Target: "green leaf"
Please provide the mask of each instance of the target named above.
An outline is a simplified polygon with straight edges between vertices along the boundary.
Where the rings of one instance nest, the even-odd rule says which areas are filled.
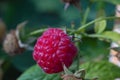
[[[104,20],[111,20],[119,18],[118,19],[120,18],[120,17],[101,17],[96,19],[92,21],[91,21],[84,25],[78,28],[79,29],[74,32],[79,33],[81,32],[81,30],[85,29],[96,22],[98,22]]]
[[[99,38],[107,40],[110,40],[116,42],[120,40],[120,34],[116,32],[110,31],[106,31],[101,34],[91,34],[86,36],[94,38]]]
[[[17,80],[61,80],[60,75],[58,74],[47,74],[43,72],[39,66],[35,65],[33,66],[23,73]]]
[[[22,72],[29,68],[31,66],[35,64],[35,61],[33,59],[32,54],[29,54],[33,52],[31,51],[25,51],[24,53],[17,55],[11,58],[13,59],[9,60],[11,61],[15,68]]]
[[[74,73],[75,77],[84,79],[85,77],[85,71],[86,70],[83,69],[79,70]]]
[[[103,1],[109,2],[113,4],[120,4],[120,0],[105,0]]]
[[[86,70],[86,73],[85,77],[88,78],[93,78],[98,77],[98,80],[115,80],[115,79],[120,77],[120,71],[119,73],[120,69],[120,68],[111,63],[110,63],[106,61],[101,61],[99,62],[88,62],[81,65],[80,68],[81,70],[81,68]]]
[[[106,31],[101,34],[106,38],[111,39],[112,41],[116,41],[115,42],[120,40],[120,34],[116,32],[110,31]]]
[[[95,1],[99,1],[97,2],[102,1],[103,1],[111,3],[117,5],[115,4],[120,4],[120,0],[92,0]]]
[[[108,57],[109,50],[108,47],[110,47],[109,43],[104,42],[99,40],[95,38],[82,38],[82,42],[79,44],[80,54],[83,58],[82,61],[88,61],[97,60],[106,59],[104,60],[108,59],[105,57]]]
[[[42,12],[51,11],[58,10],[60,5],[60,2],[58,0],[54,1],[44,0],[31,0],[36,9],[36,10],[41,12],[42,10]],[[57,4],[56,5],[56,3],[57,3]]]
[[[0,66],[0,80],[2,80],[3,75],[3,71]]]
[[[94,28],[96,33],[101,33],[105,30],[106,26],[106,20],[103,20],[99,21],[95,23],[95,27]]]
[[[65,74],[73,74],[70,70],[69,71],[65,65],[63,66]]]

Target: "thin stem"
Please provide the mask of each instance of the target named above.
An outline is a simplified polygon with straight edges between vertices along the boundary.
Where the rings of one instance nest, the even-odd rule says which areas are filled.
[[[80,54],[78,52],[77,57],[77,70],[79,70],[80,60]]]
[[[87,37],[98,38],[107,38],[105,36],[97,34],[90,34],[92,35],[87,35]]]
[[[47,28],[42,29],[36,30],[28,34],[28,36],[32,36],[43,33],[46,29],[47,31]],[[67,32],[71,33],[69,32],[74,32],[74,30],[72,29],[67,29],[66,28]],[[63,30],[65,29],[63,28],[62,28]]]
[[[29,36],[31,36],[35,35],[39,33],[39,34],[45,31],[47,29],[38,29],[40,30],[36,30],[30,33],[29,32]]]
[[[80,60],[80,52],[78,48],[78,51],[76,58],[77,60],[76,59],[76,63],[77,67],[76,65],[76,70],[79,70]],[[77,42],[74,44],[78,47],[79,47],[79,42]]]
[[[92,4],[89,0],[89,2],[88,5],[84,13],[82,13],[82,18],[81,16],[82,22],[81,20],[81,25],[82,27],[85,23],[86,24],[89,12],[90,12],[90,8]],[[82,32],[85,32],[85,29],[83,29]]]
[[[91,35],[84,34],[84,36],[94,38],[101,38],[110,40],[110,43],[112,41],[118,45],[119,47],[120,45],[117,41],[111,40],[108,36],[108,38],[103,35],[97,34],[89,34]]]
[[[81,24],[84,25],[86,23],[88,15],[90,11],[90,8],[88,6],[85,12],[85,15],[84,16]]]
[[[81,32],[81,30],[86,28],[95,23],[96,22],[103,20],[107,20],[116,19],[120,19],[120,17],[100,17],[102,18],[98,18],[84,25],[77,29],[79,30],[75,31],[75,33],[77,33]]]

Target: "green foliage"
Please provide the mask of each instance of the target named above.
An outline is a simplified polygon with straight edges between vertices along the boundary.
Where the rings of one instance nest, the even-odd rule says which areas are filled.
[[[53,10],[51,11],[58,10],[60,5],[60,1],[58,0],[53,1],[47,0],[31,0],[36,8],[38,10],[36,11],[41,11],[41,9],[44,13],[44,11],[47,12],[45,11],[50,11]],[[56,5],[56,3],[57,3],[57,4]]]
[[[120,4],[120,0],[90,0],[93,1],[98,1],[98,2],[102,1],[111,3],[117,5],[115,4]]]
[[[47,74],[42,71],[39,66],[35,65],[33,66],[23,73],[17,80],[61,80],[60,75],[56,74]]]
[[[95,28],[94,26],[95,29],[96,34],[97,33],[101,33],[105,30],[106,26],[106,20],[102,20],[98,22],[95,22]]]
[[[99,34],[90,34],[86,36],[93,38],[98,38],[102,40],[104,40],[108,42],[112,42],[112,41],[117,43],[120,39],[120,34],[116,32],[112,31],[104,31],[103,33]]]
[[[105,59],[105,60],[109,58],[107,58],[109,51],[109,49],[108,49],[110,45],[111,44],[101,41],[97,40],[99,39],[93,38],[94,39],[90,38],[83,38],[80,44],[79,43],[80,55],[82,56],[82,60],[85,61],[91,61],[95,59],[95,60],[98,59],[98,60],[101,59]]]
[[[120,4],[120,0],[103,0],[109,2],[113,4]]]
[[[107,39],[111,39],[111,40],[116,42],[120,40],[120,34],[116,32],[110,31],[106,31],[102,33],[103,37]]]
[[[12,57],[11,61],[12,63],[16,68],[17,69],[20,71],[24,71],[34,64],[35,64],[35,63],[32,56],[32,51],[25,51],[25,52],[19,55],[17,55],[13,57]]]
[[[87,78],[91,78],[98,77],[98,80],[115,80],[115,79],[120,77],[120,71],[119,73],[120,69],[120,68],[114,65],[113,64],[106,61],[101,61],[99,62],[88,62],[84,64],[80,65],[80,69],[85,69],[86,70],[86,74],[85,77]]]
[[[81,42],[79,46],[80,52],[81,62],[88,61],[96,60],[96,59],[100,61],[102,59],[106,60],[108,56],[109,51],[110,43],[103,42],[97,39],[97,38],[106,40],[107,39],[116,42],[120,40],[120,34],[110,31],[105,31],[105,29],[107,30],[108,28],[113,27],[111,24],[106,25],[107,20],[113,19],[112,20],[116,19],[116,17],[102,17],[101,15],[105,12],[106,16],[113,15],[115,8],[112,4],[120,4],[120,0],[80,0],[82,10],[83,14],[80,14],[80,11],[76,8],[74,6],[70,6],[67,11],[64,11],[63,6],[64,8],[64,3],[60,2],[60,0],[15,0],[11,1],[6,2],[8,3],[2,4],[0,6],[0,10],[3,14],[0,13],[3,19],[7,23],[8,27],[6,28],[11,29],[15,29],[16,25],[17,24],[25,20],[29,20],[28,24],[28,33],[25,29],[25,34],[21,34],[21,38],[24,43],[30,42],[29,41],[29,37],[34,37],[36,38],[42,34],[45,29],[44,29],[42,25],[50,25],[50,27],[55,27],[68,26],[69,29],[69,25],[71,21],[74,21],[74,29],[69,31],[69,32],[74,34],[74,30],[77,36],[75,37],[80,38],[78,37],[79,35],[81,39],[82,38]],[[35,65],[23,73],[18,79],[19,80],[61,80],[60,76],[58,74],[54,74],[50,75],[45,73],[36,65]],[[25,70],[29,67],[34,64],[34,61],[32,57],[32,53],[31,51],[27,51],[19,55],[11,58],[10,62],[14,65],[14,67],[20,71],[24,71]],[[99,68],[102,72],[101,68],[102,67],[104,67],[106,71],[107,71],[105,64],[109,66],[109,63],[105,62],[102,62],[98,63],[86,63],[81,66],[84,70],[84,66],[90,65],[93,67],[87,66],[91,68],[88,69],[91,71],[90,75],[89,72],[86,77],[88,76],[89,78],[99,76]],[[103,77],[102,79],[100,78],[102,80],[111,80],[115,74],[118,75],[119,70],[117,71],[116,69],[116,74],[114,70],[113,73],[115,73],[111,76],[112,72],[110,75],[112,78],[107,79],[103,76],[107,77],[107,73],[103,72],[104,74],[101,73]],[[88,28],[89,27],[93,27],[93,24],[95,24],[94,31],[96,32],[91,35],[86,32]],[[2,49],[2,47],[1,46],[0,54],[0,58],[6,59],[6,56],[8,59],[8,57]],[[100,18],[95,19],[96,13],[98,9],[103,9],[104,11],[100,11],[100,17],[99,15]],[[71,70],[75,71],[78,64],[74,64],[72,69]],[[94,74],[96,73],[98,74],[92,76],[92,71]],[[83,30],[83,34],[87,34],[86,36],[81,34]],[[101,66],[96,68],[96,65]],[[34,45],[34,41],[31,46],[32,46]],[[113,3],[109,4],[105,2]],[[89,30],[88,31],[92,32],[93,31]],[[90,2],[90,1],[94,1],[92,2],[94,3]],[[110,67],[111,69],[111,65],[110,63]],[[94,65],[95,67],[95,69],[94,70]],[[93,71],[95,70],[96,70],[96,72]],[[79,28],[77,27],[80,26]],[[39,26],[39,31],[38,29]]]

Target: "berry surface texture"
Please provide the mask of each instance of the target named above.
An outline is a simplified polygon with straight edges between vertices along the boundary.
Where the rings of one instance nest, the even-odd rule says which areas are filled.
[[[63,66],[64,64],[67,68],[68,67],[72,64],[73,60],[77,53],[77,48],[71,40],[71,39],[62,29],[58,28],[48,28],[38,39],[36,43],[34,48],[33,57],[34,59],[37,63],[43,70],[44,71],[49,74],[56,73],[63,71]]]

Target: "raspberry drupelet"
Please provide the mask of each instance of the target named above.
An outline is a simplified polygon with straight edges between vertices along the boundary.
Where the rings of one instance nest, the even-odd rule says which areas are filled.
[[[37,63],[45,72],[49,74],[56,73],[63,71],[63,66],[64,64],[67,68],[68,67],[72,64],[73,60],[77,53],[77,48],[71,40],[71,39],[62,29],[58,28],[48,28],[38,39],[36,43],[34,48],[33,57],[34,59]]]

